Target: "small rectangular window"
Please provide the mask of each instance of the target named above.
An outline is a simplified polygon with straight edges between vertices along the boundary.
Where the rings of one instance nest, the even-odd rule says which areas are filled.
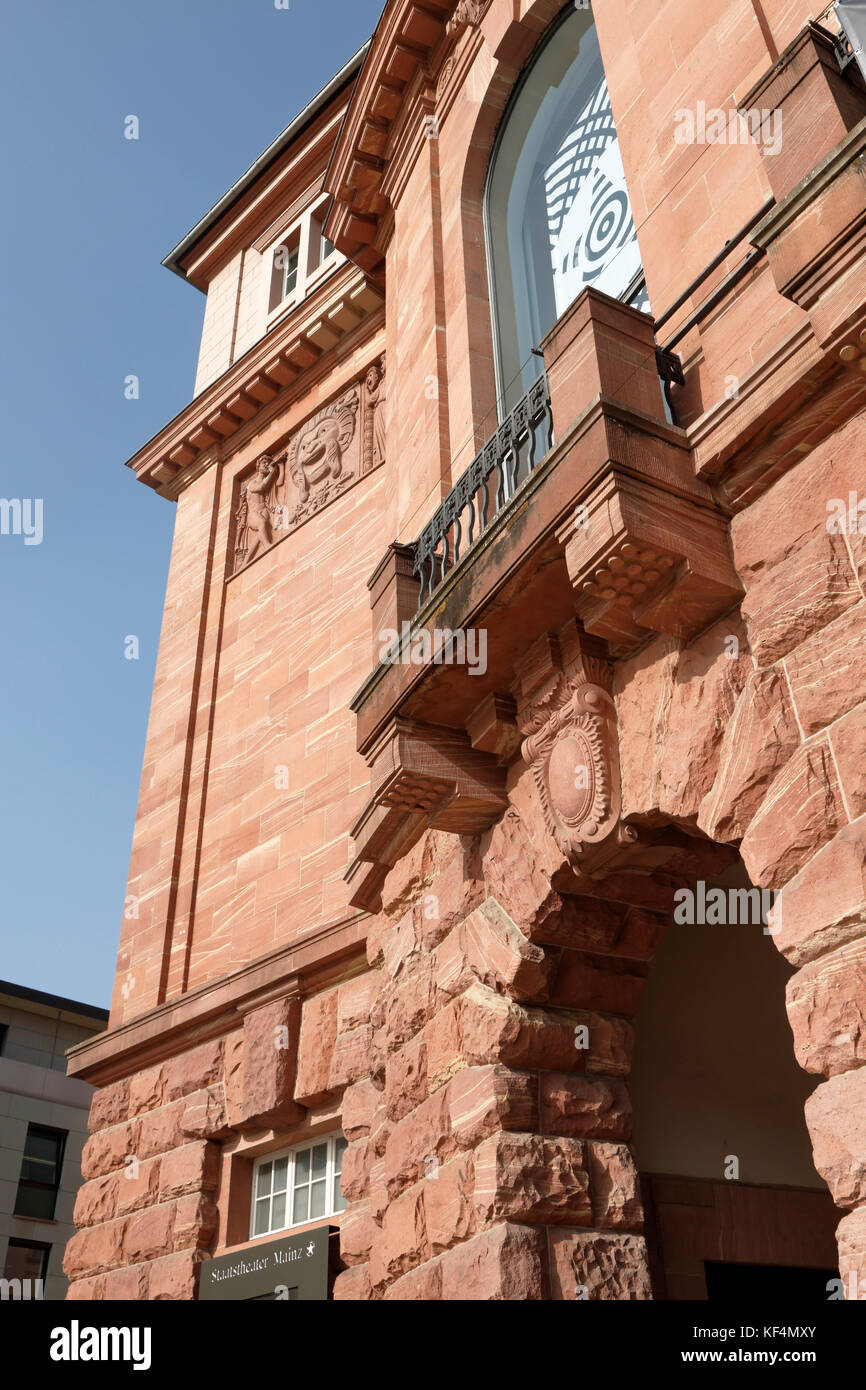
[[[342,1160],[347,1144],[342,1134],[334,1134],[297,1146],[283,1153],[260,1160],[254,1170],[251,1233],[253,1237],[280,1231],[344,1211],[346,1204],[340,1188]]]
[[[33,1282],[46,1279],[51,1246],[43,1243],[22,1241],[14,1238],[9,1240],[8,1244],[3,1276],[7,1280],[14,1279]]]
[[[67,1132],[29,1124],[25,1145],[15,1205],[15,1215],[54,1220],[57,1195],[60,1185]]]
[[[273,253],[269,309],[270,313],[298,291],[300,260],[300,232],[297,228],[284,242],[276,247]]]
[[[4,1056],[6,1042],[8,1033],[8,1024],[0,1024],[0,1056]]]
[[[321,236],[321,262],[325,261],[334,253],[335,249],[334,244],[327,238],[323,232]]]

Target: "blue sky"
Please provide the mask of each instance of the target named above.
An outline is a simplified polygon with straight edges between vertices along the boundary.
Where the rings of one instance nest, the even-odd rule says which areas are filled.
[[[160,266],[159,261],[371,34],[381,10],[380,0],[291,0],[287,11],[266,0],[154,0],[132,5],[110,0],[6,0],[0,102],[4,146],[5,214],[0,225],[4,268],[0,376],[3,399],[0,498],[42,501],[42,543],[26,545],[23,534],[0,534],[4,677],[0,683],[0,924],[0,978],[105,1006],[113,979],[175,509],[136,481],[124,461],[189,401],[192,389],[205,298]],[[130,373],[140,378],[140,399],[125,400],[123,382]],[[140,140],[123,139],[124,118],[139,116]],[[130,634],[139,637],[140,660],[126,660],[123,645]]]

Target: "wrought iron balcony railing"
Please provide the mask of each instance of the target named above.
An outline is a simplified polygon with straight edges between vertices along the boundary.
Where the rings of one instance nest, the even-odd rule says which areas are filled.
[[[490,523],[508,504],[520,485],[548,452],[554,441],[548,380],[545,372],[533,385],[487,442],[441,504],[422,532],[414,547],[413,572],[420,577],[419,608],[482,535]]]

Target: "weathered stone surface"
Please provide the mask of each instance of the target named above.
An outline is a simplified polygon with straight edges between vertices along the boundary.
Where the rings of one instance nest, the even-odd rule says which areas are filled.
[[[547,998],[554,961],[539,947],[529,942],[495,900],[489,898],[458,929],[462,948],[471,971],[480,982],[517,1000],[539,1001]]]
[[[104,1175],[121,1167],[137,1152],[140,1124],[137,1120],[95,1132],[86,1140],[82,1153],[81,1164],[82,1177],[85,1181]]]
[[[369,1023],[349,1030],[338,1032],[335,1042],[330,1069],[328,1075],[328,1088],[330,1093],[335,1094],[354,1082],[365,1078],[369,1072],[369,1061],[372,1036],[372,1028]]]
[[[837,1236],[839,1252],[839,1270],[843,1283],[846,1300],[855,1301],[866,1301],[866,1206],[860,1206],[843,1218],[837,1229]]]
[[[371,1290],[369,1276],[369,1267],[366,1263],[343,1270],[335,1279],[332,1294],[333,1301],[368,1301],[371,1296]]]
[[[787,985],[787,1010],[793,1033],[796,1056],[801,1066],[808,1071],[835,1075],[866,1064],[866,936],[822,957],[797,972]]]
[[[598,1010],[631,1016],[636,1015],[646,982],[647,968],[627,959],[611,956],[591,955],[566,949],[561,956],[549,1002],[560,1007]]]
[[[757,887],[779,889],[799,872],[809,860],[847,821],[831,753],[826,740],[801,746],[775,779],[750,824],[741,844],[741,853],[749,878]]]
[[[776,775],[801,742],[784,677],[776,668],[752,671],[736,704],[723,736],[716,779],[700,806],[697,825],[713,838],[727,841],[741,839]]]
[[[384,1214],[381,1229],[377,1227],[370,1254],[369,1271],[371,1286],[375,1289],[394,1279],[426,1260],[430,1253],[424,1221],[424,1181],[421,1181],[391,1201]]]
[[[582,1076],[563,1073],[542,1073],[540,1080],[541,1129],[546,1133],[576,1138],[603,1140],[626,1140],[631,1136],[632,1108],[625,1082],[615,1078]]]
[[[451,1129],[455,1140],[462,1148],[472,1147],[499,1130],[532,1131],[537,1125],[536,1081],[532,1075],[497,1065],[469,1067],[457,1073],[448,1084],[448,1105]]]
[[[215,1039],[172,1058],[163,1065],[163,1101],[168,1102],[218,1083],[223,1080],[223,1039]]]
[[[550,886],[550,876],[561,865],[562,857],[546,830],[534,790],[532,775],[528,769],[510,795],[513,805],[500,819],[483,842],[484,860],[484,880],[489,893],[526,938],[562,900]]]
[[[107,1285],[108,1275],[100,1275],[92,1278],[86,1278],[78,1279],[69,1286],[66,1296],[66,1301],[100,1301],[106,1297],[114,1297],[107,1293]],[[125,1275],[127,1271],[118,1271],[120,1275]]]
[[[836,1204],[843,1207],[853,1207],[866,1202],[866,1068],[834,1076],[819,1085],[806,1102],[805,1111],[807,1124],[813,1145],[813,1159],[816,1168],[827,1183]]]
[[[181,1099],[159,1109],[148,1112],[141,1116],[137,1157],[144,1159],[161,1154],[178,1147],[184,1142],[182,1121],[189,1104],[189,1099]]]
[[[440,1259],[435,1258],[412,1270],[387,1287],[383,1296],[386,1301],[440,1301],[442,1296],[442,1268]]]
[[[202,1193],[181,1196],[176,1202],[173,1229],[173,1249],[177,1251],[208,1246],[215,1234],[218,1218],[217,1206],[209,1195]]]
[[[341,1218],[340,1229],[340,1251],[342,1260],[349,1266],[366,1263],[369,1259],[370,1252],[373,1242],[379,1231],[379,1227],[372,1217],[369,1201],[351,1203]]]
[[[606,1235],[578,1230],[551,1228],[550,1235],[552,1297],[557,1300],[587,1300],[620,1301],[647,1300],[652,1298],[645,1240],[638,1235]]]
[[[190,1094],[182,1101],[178,1103],[184,1106],[180,1122],[180,1132],[183,1137],[195,1139],[228,1137],[230,1132],[227,1119],[224,1086],[216,1085]]]
[[[337,990],[333,989],[303,1001],[297,1061],[297,1072],[294,1098],[300,1104],[308,1106],[318,1104],[330,1097],[329,1075],[337,1031]]]
[[[73,1218],[77,1230],[98,1225],[111,1220],[117,1213],[116,1201],[117,1185],[117,1175],[107,1175],[83,1184],[79,1189],[75,1200]]]
[[[590,1142],[586,1146],[592,1203],[593,1223],[596,1227],[641,1230],[643,1223],[643,1208],[641,1203],[638,1172],[631,1152],[626,1144]]]
[[[157,1065],[137,1073],[129,1080],[128,1105],[128,1114],[133,1117],[162,1106],[166,1100],[166,1093],[164,1069],[162,1065]]]
[[[797,714],[806,737],[826,727],[859,704],[866,685],[866,605],[861,601],[807,640],[784,660]]]
[[[769,917],[775,944],[792,964],[801,966],[866,934],[866,816],[843,827],[835,837],[807,862],[804,868],[786,884]]]
[[[848,812],[853,821],[866,813],[866,702],[859,705],[830,729],[828,734]]]
[[[124,1236],[129,1219],[117,1220],[76,1232],[67,1244],[63,1262],[64,1271],[70,1280],[116,1268],[125,1262]]]
[[[205,1141],[194,1141],[164,1155],[161,1168],[159,1190],[160,1200],[165,1201],[188,1194],[205,1191],[210,1192],[216,1190],[219,1174],[220,1152],[219,1145]]]
[[[386,1064],[385,1101],[388,1117],[397,1122],[426,1099],[428,1093],[427,1070],[427,1046],[425,1038],[419,1035],[388,1056]]]
[[[177,1203],[165,1203],[138,1211],[126,1220],[123,1241],[123,1262],[133,1264],[156,1258],[173,1249],[173,1234]]]
[[[167,1255],[152,1261],[147,1268],[148,1280],[148,1298],[153,1301],[186,1300],[194,1300],[197,1296],[199,1268],[204,1256],[200,1250],[186,1250],[181,1252]]]
[[[581,1141],[564,1138],[549,1138],[532,1134],[498,1133],[483,1142],[475,1152],[475,1185],[474,1206],[479,1223],[486,1224],[515,1218],[583,1224],[590,1224],[591,1208],[585,1147]]]
[[[383,1093],[369,1080],[362,1080],[348,1087],[342,1096],[342,1121],[343,1133],[349,1143],[369,1135],[373,1117],[383,1100]]]
[[[545,1235],[543,1231],[509,1223],[502,1223],[454,1247],[441,1256],[441,1297],[443,1301],[532,1301],[545,1299],[548,1295],[548,1286]]]
[[[671,638],[660,638],[633,659],[617,666],[614,689],[619,727],[623,816],[666,817],[680,823],[694,821],[703,799],[715,780],[722,737],[750,671],[747,635],[740,619],[732,613],[688,645]],[[727,654],[735,648],[726,640],[735,636],[739,645],[735,657]]]
[[[129,1081],[124,1079],[101,1089],[95,1094],[91,1103],[88,1126],[91,1133],[116,1125],[128,1118]]]
[[[108,1301],[134,1301],[147,1300],[149,1296],[149,1276],[153,1264],[141,1264],[108,1272],[101,1277],[102,1283],[101,1299]]]
[[[394,1195],[422,1177],[433,1160],[444,1163],[455,1153],[457,1145],[451,1130],[448,1091],[443,1087],[411,1113],[393,1127],[386,1144],[384,1177],[390,1194]]]
[[[157,1157],[149,1160],[134,1161],[111,1179],[116,1185],[116,1214],[121,1217],[157,1202],[161,1178],[162,1159]]]
[[[293,1099],[298,1073],[298,1042],[301,1023],[301,1001],[296,996],[272,1001],[248,1012],[243,1019],[242,1114],[238,1119],[242,1126],[251,1128],[290,1127],[302,1118],[304,1111]]]
[[[747,590],[741,609],[748,631],[752,653],[760,666],[770,666],[861,599],[843,536],[824,533],[816,535],[752,583]]]
[[[470,1154],[461,1154],[451,1159],[448,1163],[431,1165],[424,1182],[424,1207],[426,1232],[431,1254],[436,1255],[475,1233],[476,1222],[473,1204],[474,1174],[474,1157]]]

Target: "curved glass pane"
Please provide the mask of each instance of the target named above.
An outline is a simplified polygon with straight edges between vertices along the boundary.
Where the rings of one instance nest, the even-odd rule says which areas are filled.
[[[541,361],[531,351],[587,285],[645,308],[645,291],[640,295],[640,256],[597,37],[589,10],[574,10],[556,27],[527,72],[504,119],[488,182],[486,212],[498,360],[500,412],[508,412],[541,372]]]

